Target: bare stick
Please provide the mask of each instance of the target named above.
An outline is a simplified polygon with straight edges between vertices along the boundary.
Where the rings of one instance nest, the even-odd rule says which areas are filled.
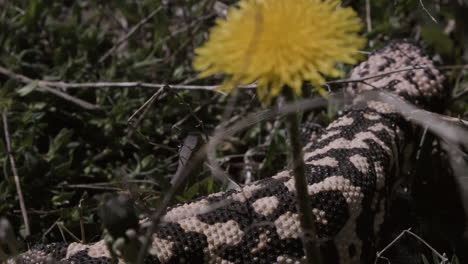
[[[381,255],[387,250],[400,239],[403,235],[408,234],[414,237],[425,245],[442,260],[441,264],[446,263],[448,262],[448,258],[444,255],[446,254],[441,254],[431,246],[423,239],[411,231],[411,228],[404,230],[391,242],[383,249],[382,250],[377,252],[376,254],[377,258],[375,260],[375,264],[379,258],[385,258],[381,256]]]
[[[122,189],[121,188],[113,187],[102,186],[89,184],[63,184],[65,185],[61,185],[61,187],[71,189],[86,189],[95,190],[112,191],[122,191]]]
[[[372,31],[372,28],[371,13],[370,0],[366,0],[366,28],[368,33]]]
[[[63,221],[59,221],[58,223],[57,221],[57,228],[58,226],[59,230],[63,230],[62,229],[66,231],[76,242],[82,243],[82,241],[75,235],[64,225]],[[60,231],[62,234],[63,235],[62,231]]]
[[[57,223],[60,219],[59,217],[47,230],[43,233],[42,238],[43,239],[48,235],[57,224]],[[64,237],[63,236],[63,240],[66,241]]]
[[[160,84],[141,82],[96,82],[74,83],[69,83],[61,81],[53,81],[37,80],[38,85],[42,87],[55,87],[65,89],[94,88],[98,88],[113,87],[120,88],[137,87],[154,88],[158,89],[167,86],[172,89],[195,90],[208,90],[225,94],[224,92],[216,90],[220,85],[204,85]],[[407,67],[362,78],[352,79],[343,79],[326,82],[326,84],[336,84],[356,82],[361,82],[370,79],[378,78],[400,72],[407,71],[418,70],[427,68],[427,66],[421,65],[415,65],[417,66]],[[15,73],[0,66],[0,73],[24,83],[31,83],[33,80],[23,75]],[[63,92],[56,90],[53,91],[58,95],[67,100],[74,100],[74,103],[83,104],[83,102],[93,109],[97,109],[99,107],[77,98],[70,99],[71,96]],[[468,65],[446,65],[437,67],[440,70],[468,69]],[[247,85],[238,85],[237,88],[244,89],[252,89],[258,87],[255,83]],[[70,96],[65,98],[65,95]]]
[[[44,85],[38,84],[39,86],[50,93],[54,94],[55,95],[73,103],[87,110],[98,110],[101,108],[98,106],[90,103],[80,99],[72,96],[66,93],[49,87]]]
[[[101,82],[79,83],[72,83],[38,80],[37,85],[46,91],[51,93],[75,104],[87,110],[99,110],[100,107],[70,95],[64,92],[51,88],[52,87],[56,87],[64,89],[79,88],[90,88],[113,87],[136,87],[159,88],[163,88],[167,86],[173,89],[204,90],[208,90],[218,92],[224,94],[224,93],[215,89],[220,85],[174,85],[158,84],[139,82]],[[369,79],[377,78],[396,73],[406,71],[425,69],[427,66],[419,65],[415,66],[403,68],[375,75],[362,78],[350,79],[344,79],[326,82],[326,84],[336,84],[356,82],[362,82]],[[0,66],[0,73],[18,81],[25,83],[30,83],[34,81],[30,78],[20,74],[15,73],[7,69]],[[442,70],[461,69],[461,70],[466,69],[468,65],[447,65],[437,67]],[[249,85],[239,85],[238,88],[247,89],[255,88],[258,86],[254,83]],[[454,101],[464,96],[468,91],[455,95]]]
[[[170,34],[159,40],[158,41],[155,45],[155,46],[159,46],[161,43],[165,42],[170,39],[182,33],[187,31],[196,26],[201,22],[205,20],[209,19],[215,16],[216,15],[214,12],[203,16],[202,16],[189,24],[176,30],[172,32],[170,32]]]
[[[96,110],[100,109],[100,107],[80,99],[72,96],[66,93],[50,87],[49,86],[47,81],[37,81],[37,85],[42,88],[46,91],[73,103],[87,110]],[[14,79],[24,83],[28,84],[35,81],[30,78],[20,74],[11,71],[7,69],[0,66],[0,73],[12,79]]]
[[[421,6],[423,9],[428,15],[435,23],[439,23],[438,22],[429,12],[425,7],[422,0],[419,1]]]
[[[463,70],[468,69],[468,64],[462,64],[458,65],[447,65],[437,66],[436,68],[444,70],[448,70],[457,69]]]
[[[58,221],[56,224],[56,225],[61,235],[64,242],[68,243],[68,242],[61,226]]]
[[[168,84],[158,84],[139,82],[100,82],[78,83],[68,83],[60,81],[58,82],[41,80],[37,80],[38,86],[43,87],[47,87],[52,90],[47,90],[49,91],[54,90],[56,95],[58,95],[65,99],[69,100],[72,96],[68,95],[69,97],[65,98],[64,94],[66,93],[50,88],[51,87],[55,87],[64,89],[83,88],[93,88],[116,87],[126,88],[131,87],[163,88]],[[0,73],[6,76],[19,81],[23,83],[30,83],[34,81],[30,78],[26,76],[10,71],[10,70],[0,66]],[[175,89],[200,90],[212,90],[216,89],[220,85],[169,85],[170,88]],[[82,104],[83,102],[89,105],[92,105],[80,99],[73,97],[74,103],[78,102]],[[255,88],[257,85],[247,85],[246,86],[242,86],[239,88]],[[92,104],[93,108],[97,108],[98,107]]]
[[[54,82],[45,82],[50,86],[70,89],[79,88],[94,88],[115,87],[119,87],[123,88],[132,87],[158,88],[164,88],[167,84],[159,84],[140,82],[105,82],[83,83],[76,83]],[[214,90],[220,85],[169,85],[170,88],[174,89],[197,90]],[[240,88],[255,88],[257,85],[246,85],[244,86],[240,86]],[[39,81],[40,83],[43,81]],[[220,93],[224,93],[219,91]]]
[[[453,96],[452,101],[454,101],[458,100],[468,94],[468,87],[464,89],[464,90]]]
[[[427,127],[431,132],[448,142],[453,144],[455,146],[468,146],[468,136],[464,127],[468,122],[460,119],[448,117],[430,112],[429,111],[420,109],[413,105],[406,102],[402,99],[385,92],[376,93],[378,99],[393,106],[400,114],[410,121],[423,127]],[[459,126],[463,124],[463,128]],[[373,95],[370,92],[369,95]]]
[[[366,81],[366,80],[378,78],[382,77],[396,73],[407,71],[417,70],[424,69],[428,68],[428,66],[420,65],[414,65],[416,66],[407,67],[394,70],[378,74],[365,77],[361,78],[349,79],[344,79],[333,81],[325,82],[328,84],[334,84],[349,83]]]
[[[119,39],[115,45],[110,49],[99,59],[99,63],[101,63],[111,55],[121,44],[129,39],[142,25],[146,23],[159,12],[162,8],[162,5],[155,10],[151,12],[148,16],[143,19],[133,27],[130,29],[128,33],[124,35],[121,39]]]
[[[78,207],[79,211],[79,220],[80,224],[81,238],[81,243],[86,243],[86,237],[84,225],[83,208],[83,203],[86,192],[85,192],[81,199],[80,199]]]
[[[433,66],[418,65],[414,65],[414,66],[402,68],[382,73],[365,77],[361,78],[349,79],[344,79],[326,82],[326,84],[339,84],[343,83],[362,82],[371,79],[383,77],[389,75],[396,73],[407,71],[426,69],[427,68],[431,67]],[[466,65],[448,65],[435,67],[441,70],[448,70],[459,69],[463,70],[468,68],[468,65],[464,64]]]
[[[19,200],[22,215],[25,228],[26,236],[30,236],[30,229],[28,217],[26,208],[23,196],[19,177],[18,175],[16,166],[12,151],[10,135],[8,127],[7,110],[5,109],[2,114],[4,132],[5,136],[6,145],[13,175]]]
[[[139,108],[128,118],[127,123],[130,123],[136,115],[146,108],[150,106],[160,95],[163,92],[164,88],[161,88],[153,94],[150,99],[149,99]]]
[[[372,30],[372,27],[371,12],[370,0],[366,0],[365,4],[366,10],[366,29],[369,34]],[[372,47],[373,47],[373,42],[371,39],[369,42],[369,46]]]

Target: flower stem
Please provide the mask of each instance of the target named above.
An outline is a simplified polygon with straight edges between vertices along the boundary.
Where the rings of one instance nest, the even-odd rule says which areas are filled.
[[[316,236],[315,218],[312,213],[312,208],[307,189],[307,181],[305,175],[305,164],[303,158],[302,145],[300,141],[299,124],[297,113],[291,113],[286,116],[291,147],[291,153],[293,164],[293,170],[295,181],[295,186],[297,194],[298,211],[303,234],[301,238],[305,253],[306,258],[308,263],[318,264],[322,264],[322,260],[319,245],[313,240]],[[284,87],[283,92],[284,95],[289,102],[294,101],[294,96],[290,87]]]

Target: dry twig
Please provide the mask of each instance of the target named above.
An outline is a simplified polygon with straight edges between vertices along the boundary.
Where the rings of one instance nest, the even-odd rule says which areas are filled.
[[[423,9],[428,15],[435,23],[439,23],[438,22],[429,12],[425,7],[422,0],[420,0],[420,4]]]
[[[383,249],[382,250],[377,252],[376,255],[375,264],[380,259],[387,259],[381,255],[397,242],[403,235],[408,234],[414,237],[425,245],[435,254],[443,261],[439,263],[442,264],[446,263],[449,261],[445,254],[441,254],[432,247],[423,239],[411,231],[411,228],[404,230],[391,242]]]
[[[50,87],[49,86],[47,81],[37,81],[37,85],[46,91],[73,103],[87,110],[98,110],[101,108],[98,106],[90,103],[80,99],[72,96],[66,93]],[[20,74],[12,72],[10,70],[0,66],[0,73],[12,79],[28,84],[34,81],[30,78]]]
[[[121,39],[119,39],[115,45],[107,51],[104,55],[100,57],[99,62],[100,63],[101,63],[109,57],[119,46],[130,38],[142,25],[146,23],[159,12],[162,8],[162,5],[155,10],[151,12],[148,16],[143,19],[133,27],[132,27],[128,33],[124,35]]]
[[[147,111],[154,102],[161,94],[164,90],[164,86],[163,88],[161,88],[157,91],[139,108],[128,118],[127,123],[130,123],[136,115],[142,111],[144,111],[133,125],[133,127],[136,127],[141,120],[144,115],[145,115]]]
[[[370,0],[366,0],[365,2],[366,14],[366,29],[367,33],[370,33],[372,30],[372,26],[371,11],[371,7]],[[372,47],[373,47],[373,42],[371,39],[369,42],[369,46]]]
[[[202,16],[199,18],[191,22],[190,24],[186,25],[185,26],[173,31],[167,36],[159,40],[158,41],[155,45],[155,46],[159,46],[161,44],[178,35],[184,32],[185,32],[199,24],[199,23],[203,21],[211,18],[215,16],[217,14],[213,13],[209,13],[209,14]]]
[[[26,208],[23,196],[19,177],[18,175],[16,166],[11,145],[11,140],[8,125],[7,110],[5,109],[2,114],[3,124],[4,131],[6,144],[8,155],[10,161],[11,169],[13,174],[17,192],[19,200],[22,216],[25,227],[25,232],[26,236],[30,236],[30,227]]]
[[[340,84],[345,83],[362,82],[371,79],[379,78],[382,77],[396,73],[407,71],[417,70],[424,69],[428,68],[428,66],[420,65],[414,65],[416,66],[407,67],[394,70],[378,74],[365,77],[361,78],[349,79],[344,79],[326,82],[326,84]]]
[[[124,88],[136,87],[155,88],[163,88],[167,86],[172,89],[195,90],[208,90],[218,92],[222,94],[226,94],[216,89],[221,85],[202,85],[160,84],[141,82],[95,82],[73,83],[69,83],[61,81],[52,81],[38,80],[37,82],[40,87],[54,87],[64,89],[95,88],[105,88],[109,87]],[[411,67],[407,67],[362,78],[350,79],[343,79],[326,82],[326,84],[340,84],[354,82],[360,82],[371,79],[378,78],[400,72],[407,71],[418,70],[427,68],[427,66],[421,65],[416,65]],[[0,67],[0,73],[24,83],[31,83],[33,80],[23,75],[18,74],[2,67]],[[443,70],[464,69],[468,68],[468,65],[446,65],[437,67],[438,69]],[[83,103],[91,106],[92,110],[96,109],[99,107],[74,97],[72,99],[61,97],[71,101],[85,108]],[[238,85],[237,88],[244,89],[252,89],[258,87],[255,83],[248,85]],[[66,94],[63,92],[55,90],[57,93]]]
[[[453,96],[451,100],[454,101],[458,100],[462,98],[467,95],[468,95],[468,88],[467,86],[464,90]]]

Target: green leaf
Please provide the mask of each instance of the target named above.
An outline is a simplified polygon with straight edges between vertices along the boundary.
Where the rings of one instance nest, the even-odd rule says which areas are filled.
[[[38,86],[38,81],[34,81],[17,90],[17,93],[21,96],[25,96],[34,91]]]
[[[143,169],[146,168],[153,163],[154,159],[154,156],[153,155],[149,155],[145,157],[141,162],[141,166]]]
[[[183,65],[182,65],[178,67],[177,67],[173,73],[173,77],[176,79],[178,79],[182,78],[182,77],[184,73],[185,69]]]
[[[212,191],[213,191],[213,187],[214,183],[212,177],[208,177],[194,184],[187,189],[183,194],[184,195],[178,196],[176,197],[178,201],[183,202],[187,201],[203,193],[208,193],[207,190]]]
[[[57,194],[52,197],[52,203],[56,206],[62,206],[70,203],[70,199],[74,196],[75,192],[73,191],[71,192],[54,192]]]
[[[143,61],[139,62],[137,62],[130,67],[135,68],[139,68],[143,67],[152,66],[156,65],[162,61],[164,60],[160,58],[155,58],[153,59],[147,59]]]
[[[50,143],[48,152],[46,156],[48,161],[52,160],[55,154],[61,147],[65,145],[69,142],[72,135],[73,135],[73,131],[68,129],[63,128],[57,135]]]
[[[424,264],[430,264],[428,260],[425,256],[426,255],[421,255],[423,263]]]
[[[423,38],[432,46],[434,47],[437,53],[448,56],[453,50],[454,45],[452,40],[446,35],[440,27],[432,25],[423,28],[421,33]]]
[[[454,264],[460,264],[460,262],[457,256],[455,254],[452,258],[451,263]]]

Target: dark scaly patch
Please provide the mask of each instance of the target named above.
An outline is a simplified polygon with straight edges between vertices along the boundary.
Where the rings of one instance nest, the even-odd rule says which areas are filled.
[[[267,243],[264,248],[254,251],[260,242],[259,237],[263,234],[267,236],[272,242],[279,239],[273,235],[276,233],[275,227],[270,223],[264,223],[260,222],[257,224],[252,226],[245,230],[245,233],[243,239],[239,245],[226,245],[217,250],[217,255],[229,261],[236,263],[273,263],[276,259],[277,255],[274,248],[278,248],[276,244]],[[269,251],[265,252],[265,248],[269,248]]]
[[[88,252],[89,252],[89,249],[86,249],[79,251],[74,254],[67,259],[68,260],[63,260],[58,263],[63,264],[88,263],[93,264],[112,264],[117,263],[114,259],[114,262],[111,258],[105,257],[91,257]]]
[[[207,247],[208,245],[207,239],[205,235],[195,232],[187,232],[179,227],[169,232],[170,236],[165,236],[165,239],[172,241],[174,244],[172,248],[173,256],[169,259],[168,263],[180,263],[182,259],[190,260],[190,263],[204,263],[204,254],[203,249]],[[158,231],[158,235],[160,234]]]
[[[217,207],[210,211],[196,216],[199,220],[210,225],[217,223],[224,223],[230,220],[236,221],[242,229],[251,224],[251,212],[246,205],[247,204],[237,201],[231,201],[225,204],[229,205],[227,206]]]
[[[177,223],[165,223],[160,225],[156,232],[156,233],[160,238],[174,242],[174,246],[172,247],[173,255],[173,259],[174,263],[177,263],[177,259],[184,257],[189,257],[194,261],[199,260],[203,260],[203,249],[208,246],[207,237],[203,234],[195,232],[187,232]]]
[[[346,200],[341,192],[337,191],[325,191],[311,197],[311,203],[315,209],[316,208],[325,212],[325,218],[328,222],[328,224],[316,223],[316,227],[320,238],[327,238],[335,236],[344,226],[349,216],[348,210],[348,206]]]

